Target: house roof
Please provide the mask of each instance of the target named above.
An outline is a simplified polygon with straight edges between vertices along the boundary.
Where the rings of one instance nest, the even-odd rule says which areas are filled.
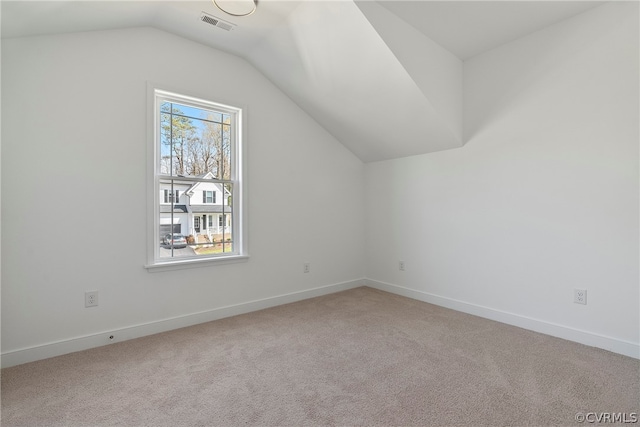
[[[173,213],[187,213],[188,209],[186,205],[173,205]],[[167,204],[168,205],[162,204],[160,206],[160,213],[170,213],[172,212],[171,205]]]
[[[200,213],[204,214],[209,213],[223,213],[223,205],[216,205],[210,204],[208,205],[191,205],[191,213]],[[232,210],[231,207],[224,205],[224,213],[228,213],[230,214]]]

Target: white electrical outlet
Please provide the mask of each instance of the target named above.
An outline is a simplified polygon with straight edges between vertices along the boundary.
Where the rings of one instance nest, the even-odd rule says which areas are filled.
[[[574,303],[585,305],[587,304],[587,290],[583,289],[574,289]]]
[[[309,262],[305,262],[303,265],[303,273],[310,273],[310,264]]]
[[[85,292],[85,307],[91,307],[98,306],[98,291],[89,291]]]
[[[403,261],[399,261],[399,270],[401,271],[405,271],[405,262]]]

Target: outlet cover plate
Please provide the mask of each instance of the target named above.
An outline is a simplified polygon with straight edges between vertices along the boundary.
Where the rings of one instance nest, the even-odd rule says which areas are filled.
[[[85,292],[85,308],[98,306],[98,291],[89,291]]]
[[[583,289],[574,289],[574,303],[579,304],[586,305],[587,303],[587,290]]]

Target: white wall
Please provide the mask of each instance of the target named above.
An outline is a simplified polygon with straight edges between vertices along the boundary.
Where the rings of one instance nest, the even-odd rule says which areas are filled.
[[[460,111],[458,91],[447,92],[461,83],[461,66],[451,54],[447,55],[431,43],[419,38],[394,16],[387,11],[380,16],[380,8],[373,6],[374,13],[363,13],[372,8],[349,1],[303,1],[287,16],[287,23],[274,29],[259,43],[252,48],[249,60],[299,105],[365,162],[447,149],[461,146],[459,115]],[[406,61],[406,50],[396,46],[403,43],[419,50],[419,55],[430,58],[429,78],[415,79],[416,74],[427,69],[424,61]],[[386,35],[396,29],[403,30],[401,36],[389,42]],[[433,82],[446,73],[448,77],[435,91]],[[375,25],[386,18],[395,18],[391,24]]]
[[[115,341],[361,284],[364,271],[363,164],[244,60],[157,30],[135,29],[2,40],[2,342],[3,366],[108,343],[108,334],[115,330]],[[198,95],[206,99],[245,107],[248,122],[249,244],[251,259],[247,262],[150,274],[143,266],[146,261],[147,80]],[[99,308],[84,309],[84,290],[99,290]],[[311,262],[311,273],[303,275],[303,262]]]
[[[613,2],[469,60],[464,64],[465,128],[467,141],[464,148],[366,165],[367,273],[373,286],[597,346],[639,357],[639,185],[638,166],[639,116],[638,105],[638,3]],[[588,306],[573,304],[573,288],[588,289]],[[406,272],[398,271],[398,260],[406,261]]]
[[[357,7],[361,10],[381,38],[428,100],[433,106],[439,118],[445,122],[448,128],[459,142],[458,146],[462,146],[462,92],[463,62],[454,55],[428,37],[394,13],[387,9],[388,1],[383,5],[373,1],[357,2]],[[398,140],[402,137],[396,133]]]
[[[156,30],[140,29],[2,40],[2,362],[4,366],[107,343],[112,332],[118,340],[357,285],[366,271],[370,285],[638,357],[639,294],[638,289],[638,4],[612,3],[465,62],[465,148],[364,165],[243,60]],[[159,83],[221,102],[247,107],[249,126],[249,225],[251,258],[248,262],[150,274],[142,267],[146,261],[146,81]],[[84,290],[100,291],[100,307],[84,309]],[[588,289],[588,306],[572,304],[573,288]],[[311,274],[302,274],[302,262],[311,262]],[[406,271],[398,272],[398,260],[406,261]]]

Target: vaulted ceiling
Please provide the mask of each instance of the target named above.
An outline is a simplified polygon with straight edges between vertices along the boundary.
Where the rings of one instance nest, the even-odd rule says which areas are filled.
[[[600,5],[602,1],[395,1],[310,0],[296,1],[260,0],[255,14],[243,17],[233,17],[221,11],[210,1],[1,1],[2,38],[146,26],[151,26],[242,57],[251,63],[327,130],[363,161],[368,162],[426,153],[463,146],[464,142],[462,119],[463,90],[462,81],[464,62],[474,56]],[[200,20],[204,12],[223,24],[215,26]]]

